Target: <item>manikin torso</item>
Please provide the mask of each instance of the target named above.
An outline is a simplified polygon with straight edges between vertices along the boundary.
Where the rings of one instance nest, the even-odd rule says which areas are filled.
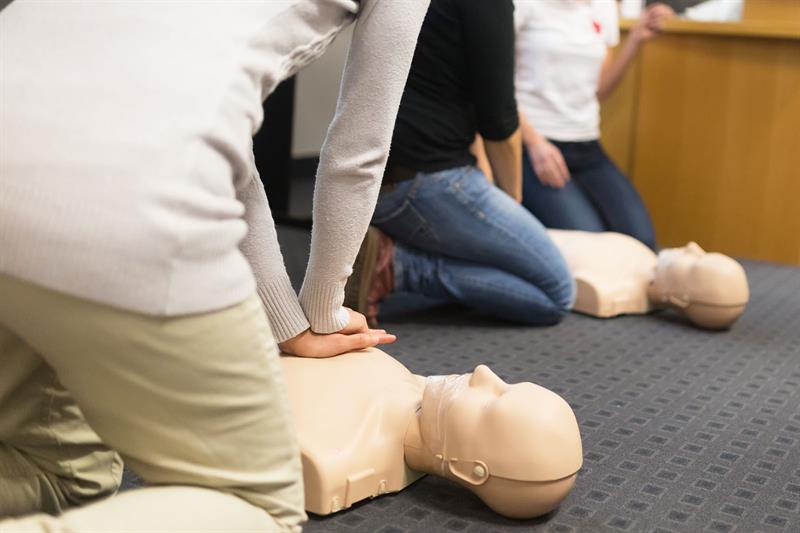
[[[648,297],[648,286],[652,280],[657,262],[657,255],[638,240],[623,234],[610,232],[598,233],[549,229],[548,234],[562,253],[576,283],[576,297],[574,310],[599,317],[608,317],[623,314],[648,313],[653,307]]]
[[[423,475],[408,468],[404,460],[404,439],[406,431],[420,403],[426,379],[413,374],[392,357],[376,356],[377,351],[365,351],[327,359],[281,357],[292,413],[301,449],[306,493],[306,509],[317,514],[329,514],[350,506],[355,502],[384,493],[399,491]]]

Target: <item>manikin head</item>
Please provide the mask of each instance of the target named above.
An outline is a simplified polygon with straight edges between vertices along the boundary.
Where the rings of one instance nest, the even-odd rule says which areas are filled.
[[[557,394],[532,383],[507,384],[487,367],[480,364],[472,374],[428,377],[419,416],[420,434],[424,448],[431,455],[435,473],[453,480],[475,492],[487,505],[500,514],[515,518],[530,518],[550,512],[566,497],[582,464],[582,448],[578,425],[570,406]]]
[[[665,304],[679,309],[696,325],[711,329],[723,329],[728,327],[742,314],[750,296],[746,275],[741,265],[730,257],[717,253],[706,253],[697,243],[691,242],[683,247],[662,250],[659,254],[655,275],[649,289],[650,297],[658,304]]]

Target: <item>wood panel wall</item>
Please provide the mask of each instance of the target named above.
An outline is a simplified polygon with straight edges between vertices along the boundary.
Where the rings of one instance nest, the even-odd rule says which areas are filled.
[[[680,31],[679,27],[647,45],[619,89],[603,106],[603,141],[612,158],[627,172],[643,197],[653,217],[660,246],[681,245],[694,239],[707,249],[738,256],[800,265],[800,29],[795,39],[791,31],[780,37],[765,38],[728,32],[706,34],[689,24],[690,30]]]
[[[800,19],[800,1],[796,0],[746,0],[744,6],[742,19],[746,21],[779,21],[796,20]]]

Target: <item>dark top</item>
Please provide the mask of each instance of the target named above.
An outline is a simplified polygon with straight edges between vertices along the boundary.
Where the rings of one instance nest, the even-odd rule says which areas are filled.
[[[395,181],[406,178],[407,174],[395,172],[391,169],[432,172],[476,163],[468,149],[478,131],[487,140],[502,140],[510,136],[519,126],[514,89],[514,28],[512,0],[432,0],[421,30],[395,126],[385,181]]]

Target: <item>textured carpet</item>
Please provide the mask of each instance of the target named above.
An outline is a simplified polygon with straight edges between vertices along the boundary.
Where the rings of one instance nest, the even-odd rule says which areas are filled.
[[[417,374],[463,373],[484,362],[508,382],[533,381],[560,393],[574,408],[583,436],[584,464],[573,491],[556,512],[535,521],[512,521],[496,516],[468,491],[429,475],[399,494],[383,496],[327,518],[311,517],[305,531],[354,531],[396,533],[407,531],[744,531],[800,531],[800,269],[750,261],[744,263],[751,285],[751,305],[731,331],[712,333],[696,330],[672,313],[603,320],[572,314],[558,326],[547,328],[518,327],[482,318],[455,306],[439,306],[400,294],[384,306],[382,325],[399,336],[398,343],[384,348]],[[302,274],[309,241],[304,231],[282,229],[280,234],[288,268],[296,282]],[[139,482],[128,477],[128,486]]]

